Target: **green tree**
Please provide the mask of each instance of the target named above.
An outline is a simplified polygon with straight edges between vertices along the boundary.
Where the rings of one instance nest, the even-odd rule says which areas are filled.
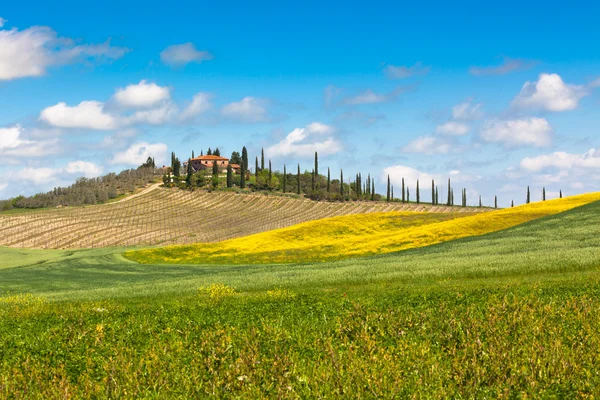
[[[269,160],[269,164],[268,177],[269,186],[271,186],[272,178],[272,169],[271,160]]]
[[[439,197],[438,188],[436,185],[435,190],[435,204],[438,205],[439,205]]]
[[[180,175],[181,164],[178,158],[175,158],[173,170],[173,173],[175,177],[179,177]]]
[[[514,200],[511,200],[511,208],[514,207]]]
[[[297,194],[300,195],[301,193],[301,178],[300,167],[298,163],[297,170]]]
[[[562,191],[561,189],[559,192],[559,198],[561,198],[562,200],[563,196]]]
[[[218,177],[218,173],[219,173],[218,169],[218,165],[216,160],[213,161],[212,170],[212,175]]]
[[[402,203],[405,203],[406,202],[405,195],[405,181],[403,176],[402,181]]]
[[[186,184],[191,187],[192,185],[193,170],[192,168],[191,159],[189,159],[187,165],[187,171],[186,180]]]
[[[315,190],[315,173],[314,168],[312,172],[311,189],[314,194]]]
[[[232,165],[230,162],[227,166],[227,187],[230,188],[233,186],[233,170]]]
[[[340,195],[343,196],[344,196],[344,182],[343,173],[343,169],[341,169],[340,172]]]
[[[374,201],[375,199],[375,186],[374,181],[371,181],[371,187],[370,191],[371,195],[371,200]]]
[[[390,202],[391,200],[391,186],[390,177],[388,173],[387,180],[387,197],[386,195],[387,202]]]
[[[392,185],[391,190],[391,199],[393,202],[394,198],[394,188]]]
[[[230,163],[240,165],[242,164],[242,159],[239,152],[235,151],[233,151],[230,158]]]
[[[317,177],[319,175],[318,162],[318,154],[315,150],[314,161],[314,173]]]
[[[246,147],[244,146],[242,150],[242,163],[244,167],[244,170],[247,171],[248,169],[248,153]]]
[[[527,189],[526,202],[526,204],[529,204],[530,202],[530,189],[528,185]]]
[[[327,183],[327,193],[330,193],[331,191],[331,182],[330,173],[330,169],[328,166]]]
[[[406,202],[409,203],[410,203],[410,194],[408,186],[406,189]]]
[[[284,163],[283,178],[283,193],[286,193],[287,185],[287,175],[286,166]]]
[[[192,159],[195,158],[194,151],[193,149],[192,152],[192,158],[191,156]]]
[[[220,157],[221,155],[220,150],[217,148],[216,148],[213,153],[213,155]]]
[[[542,200],[545,201],[546,201],[546,194],[545,187],[543,187],[542,194]]]
[[[211,148],[208,148],[207,155],[208,156],[214,155],[213,154]]]
[[[497,195],[495,195],[494,202],[494,208],[496,209],[498,208]]]
[[[482,199],[480,194],[479,199],[479,206],[481,209],[482,205]]]
[[[259,172],[259,170],[258,157],[256,157],[255,162],[255,176],[257,179]]]
[[[447,206],[451,206],[452,205],[451,192],[451,182],[449,177],[448,182],[448,193]]]
[[[431,204],[434,205],[435,205],[435,183],[433,179],[432,180],[432,184],[431,188],[432,192],[431,193],[432,199]]]
[[[420,194],[419,181],[417,178],[416,191],[416,200],[417,204],[420,204]]]
[[[261,171],[265,169],[265,163],[264,148],[261,148]]]
[[[244,189],[246,186],[246,168],[243,162],[240,167],[240,188]]]

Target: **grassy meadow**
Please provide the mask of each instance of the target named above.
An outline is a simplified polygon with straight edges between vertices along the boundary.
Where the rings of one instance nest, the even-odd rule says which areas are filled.
[[[123,248],[41,252],[0,248],[0,397],[11,398],[354,398],[592,398],[600,395],[600,251],[600,201],[552,214],[500,231],[382,255],[309,264],[216,265],[138,264],[122,257]]]

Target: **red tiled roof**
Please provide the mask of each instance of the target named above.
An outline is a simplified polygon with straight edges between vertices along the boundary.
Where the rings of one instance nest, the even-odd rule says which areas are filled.
[[[236,164],[231,164],[232,168],[238,169],[241,168],[240,165]]]
[[[211,155],[205,155],[207,156],[202,156],[193,158],[192,160],[224,160],[228,161],[230,159],[223,157]]]

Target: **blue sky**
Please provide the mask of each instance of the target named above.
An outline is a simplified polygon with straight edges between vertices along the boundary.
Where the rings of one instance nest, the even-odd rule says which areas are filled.
[[[598,133],[600,102],[600,29],[596,19],[600,7],[590,2],[560,8],[539,2],[504,2],[494,5],[477,2],[463,4],[378,2],[300,3],[265,2],[216,4],[170,2],[168,7],[139,2],[103,2],[99,5],[64,2],[3,5],[0,11],[0,155],[0,198],[43,191],[72,182],[79,175],[91,176],[135,166],[149,154],[166,163],[172,150],[182,159],[217,145],[226,155],[246,144],[253,158],[263,146],[277,168],[298,163],[310,169],[313,150],[319,150],[321,167],[343,168],[347,177],[359,171],[376,177],[381,192],[388,173],[397,184],[404,176],[412,187],[417,179],[444,182],[450,176],[458,187],[467,187],[471,204],[481,194],[488,205],[497,194],[501,205],[523,202],[527,184],[536,194],[545,186],[551,197],[562,189],[567,195],[600,189],[600,141]]]

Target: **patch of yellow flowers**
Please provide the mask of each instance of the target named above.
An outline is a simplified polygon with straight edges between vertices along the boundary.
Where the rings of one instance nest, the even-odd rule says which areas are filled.
[[[217,243],[202,243],[129,252],[124,255],[135,261],[146,263],[216,264],[258,264],[315,262],[386,253],[430,245],[471,236],[476,236],[505,229],[546,216],[555,214],[596,201],[600,201],[600,193],[592,193],[477,214],[461,213],[429,213],[413,212],[377,213],[337,217],[308,222],[290,227]]]
[[[198,294],[206,294],[212,299],[217,300],[235,295],[236,291],[235,288],[220,283],[216,283],[203,287],[198,288]]]

